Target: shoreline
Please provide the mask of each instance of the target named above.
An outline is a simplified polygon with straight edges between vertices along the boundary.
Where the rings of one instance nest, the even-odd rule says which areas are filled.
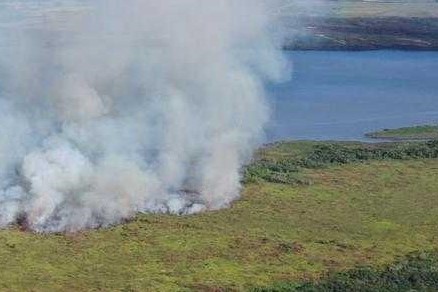
[[[332,139],[325,140],[309,139],[283,139],[265,143],[261,145],[261,148],[270,147],[285,143],[300,143],[304,142],[321,143],[335,143],[349,145],[347,144],[378,145],[395,143],[424,142],[438,140],[438,126],[434,125],[420,125],[418,126],[404,127],[392,129],[384,129],[373,132],[365,133],[362,139],[352,140],[338,139],[340,140]]]
[[[303,29],[297,31],[292,28],[286,29],[286,44],[283,49],[294,51],[360,51],[385,50],[424,51],[438,51],[438,17],[400,17],[396,16],[384,17],[369,17],[322,17],[304,18],[299,21]],[[285,23],[289,22],[286,18]]]
[[[364,137],[377,140],[389,140],[397,142],[401,142],[418,141],[425,141],[438,140],[438,125],[415,125],[417,126],[404,127],[393,129],[382,129],[382,130],[369,133],[366,133]]]

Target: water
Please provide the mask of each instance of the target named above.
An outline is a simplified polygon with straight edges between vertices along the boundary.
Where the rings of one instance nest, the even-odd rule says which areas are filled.
[[[438,52],[372,51],[374,52],[290,52],[286,54],[294,63],[294,73],[291,81],[280,85],[270,86],[270,101],[273,108],[272,121],[268,129],[268,137],[269,141],[289,139],[336,140],[367,140],[363,135],[368,132],[383,129],[431,123],[438,123]]]

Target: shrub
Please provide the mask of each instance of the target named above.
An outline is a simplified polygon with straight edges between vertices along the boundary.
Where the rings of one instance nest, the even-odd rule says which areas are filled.
[[[287,156],[274,159],[269,159],[263,158],[255,161],[247,167],[244,172],[244,182],[266,181],[267,182],[289,184],[306,184],[309,182],[304,180],[297,175],[302,168],[314,169],[326,167],[332,165],[340,165],[350,163],[358,163],[370,160],[386,160],[390,159],[394,160],[420,159],[427,158],[438,158],[438,139],[437,141],[406,143],[368,144],[356,145],[352,146],[339,143],[322,143],[314,145],[310,152],[302,157],[294,158]]]
[[[256,288],[252,291],[263,292],[276,292],[299,291],[313,292],[324,291],[417,291],[437,291],[438,287],[438,255],[436,251],[429,253],[415,253],[408,256],[383,269],[375,269],[371,267],[361,267],[348,271],[331,275],[319,282],[293,283],[277,283],[270,287]]]

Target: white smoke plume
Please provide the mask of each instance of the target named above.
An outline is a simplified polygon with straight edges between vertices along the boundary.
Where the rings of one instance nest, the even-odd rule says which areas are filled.
[[[0,185],[0,226],[5,227],[20,221],[29,229],[39,232],[68,232],[88,228],[104,227],[134,216],[137,212],[167,212],[177,214],[189,214],[226,207],[239,196],[241,167],[249,158],[263,136],[263,128],[269,114],[262,83],[283,78],[286,65],[279,49],[281,36],[273,31],[272,2],[260,0],[223,0],[215,1],[193,0],[106,0],[78,5],[60,1],[51,6],[46,2],[16,1],[9,7],[23,14],[31,14],[27,21],[11,21],[0,30]]]

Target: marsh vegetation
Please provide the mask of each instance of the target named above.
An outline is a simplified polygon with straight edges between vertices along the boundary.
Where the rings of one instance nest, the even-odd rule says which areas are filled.
[[[315,291],[322,291],[324,287],[350,287],[359,283],[362,276],[370,280],[370,287],[380,287],[389,281],[394,288],[399,279],[418,271],[416,261],[411,262],[392,276],[386,269],[411,252],[421,252],[431,256],[438,243],[436,224],[438,217],[437,201],[438,177],[437,143],[388,143],[374,145],[354,143],[305,142],[275,143],[260,150],[256,161],[248,168],[242,198],[227,209],[191,216],[140,214],[132,221],[107,229],[85,231],[73,234],[34,234],[14,228],[0,232],[0,262],[9,268],[0,270],[0,290],[16,290],[51,291],[106,290],[143,291],[147,289],[163,291],[212,291],[264,289],[268,291],[286,291],[284,287],[310,287]],[[436,262],[428,255],[420,270],[434,269]],[[436,283],[435,270],[428,270],[430,278],[427,283]]]

